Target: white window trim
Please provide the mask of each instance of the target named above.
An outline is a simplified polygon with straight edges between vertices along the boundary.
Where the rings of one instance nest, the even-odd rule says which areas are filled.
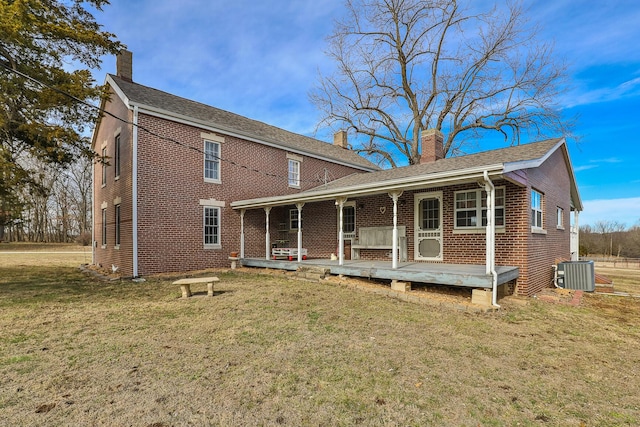
[[[453,196],[454,210],[454,214],[453,221],[454,225],[453,234],[468,234],[485,233],[487,227],[482,225],[482,211],[486,209],[482,207],[482,195],[483,189],[479,188],[480,189],[471,189],[455,191]],[[475,191],[477,195],[477,200],[476,213],[479,221],[479,225],[473,226],[457,226],[457,218],[456,214],[458,210],[456,206],[456,194]],[[502,208],[504,212],[503,225],[495,226],[496,233],[502,233],[506,232],[506,206],[500,205],[495,208]],[[502,189],[503,191],[505,203],[506,203],[506,186],[498,186],[494,189]]]
[[[120,203],[118,199],[118,203],[114,203],[114,244],[114,249],[119,250],[120,248],[120,243],[122,235],[121,234],[122,211]],[[119,215],[115,215],[117,213]]]
[[[202,210],[202,239],[204,249],[222,249],[221,238],[222,224],[222,220],[221,216],[222,214],[222,210],[220,206],[203,205]],[[217,235],[218,239],[218,243],[209,244],[205,243],[206,214],[206,209],[213,209],[217,210],[218,224],[217,226],[218,230]]]
[[[293,227],[293,221],[297,222],[298,220],[298,208],[294,208],[289,210],[289,219],[288,224],[290,232],[291,231],[297,231],[299,227]]]
[[[564,224],[564,210],[563,208],[558,206],[556,211],[557,217],[556,224],[556,228],[560,230],[564,230],[565,229]]]
[[[540,212],[540,220],[541,224],[539,225],[531,223],[531,233],[536,234],[547,234],[547,232],[544,228],[544,222],[545,218],[544,211],[544,194],[541,192],[531,187],[530,196],[530,216],[533,211]],[[538,209],[533,207],[533,196],[532,198],[534,192],[539,195],[540,203],[540,208]]]
[[[121,166],[122,150],[122,141],[120,132],[117,132],[114,136],[114,182],[120,179],[121,170],[122,164]]]
[[[287,169],[288,185],[290,188],[294,188],[298,189],[301,188],[301,161],[293,158],[289,158],[288,154]],[[292,183],[291,165],[293,164],[297,165],[297,177],[295,177],[295,182]]]
[[[348,207],[354,209],[354,231],[352,232],[344,232],[344,238],[348,240],[351,239],[351,240],[355,239],[356,234],[357,214],[356,202],[354,201],[348,201],[343,204],[343,209]],[[338,206],[337,223],[337,229],[339,233],[339,224],[340,220],[339,215],[339,208]]]
[[[204,182],[210,183],[221,184],[222,168],[221,160],[222,154],[222,145],[219,141],[212,138],[204,138],[203,141],[203,150],[205,154],[203,156],[203,174]],[[206,177],[206,168],[207,158],[206,151],[207,143],[214,144],[218,146],[218,159],[216,160],[218,165],[218,178],[210,178]],[[218,136],[216,139],[220,139]]]
[[[106,202],[104,202],[101,206],[101,213],[102,223],[101,230],[102,234],[101,239],[101,248],[106,250],[108,241],[107,236],[107,216],[108,214]]]

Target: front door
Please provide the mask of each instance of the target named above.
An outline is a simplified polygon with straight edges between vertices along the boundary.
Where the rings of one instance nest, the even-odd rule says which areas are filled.
[[[415,212],[414,216],[415,228],[414,260],[428,260],[439,261],[443,259],[442,240],[442,192],[432,192],[434,193],[415,194]]]

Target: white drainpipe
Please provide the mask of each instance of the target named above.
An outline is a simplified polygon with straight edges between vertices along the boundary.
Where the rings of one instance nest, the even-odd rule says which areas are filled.
[[[133,122],[132,155],[132,239],[133,261],[133,277],[135,278],[139,276],[138,255],[138,203],[137,196],[138,190],[137,186],[138,178],[138,107],[134,105],[133,114]]]
[[[492,305],[496,307],[500,307],[497,303],[497,273],[495,269],[495,187],[489,177],[488,171],[484,171],[485,190],[487,194],[487,216],[486,239],[486,274],[491,274],[492,278]]]

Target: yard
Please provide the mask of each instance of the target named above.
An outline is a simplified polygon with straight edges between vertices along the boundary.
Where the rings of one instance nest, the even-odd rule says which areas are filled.
[[[213,299],[199,296],[183,301],[171,278],[154,278],[138,284],[131,281],[101,281],[84,275],[75,267],[87,254],[67,254],[67,262],[17,252],[0,256],[0,425],[110,425],[159,426],[312,425],[561,426],[640,426],[640,299],[586,294],[580,307],[514,298],[501,299],[502,311],[480,315],[408,303],[330,283],[301,282],[279,274],[216,272],[221,279]],[[640,294],[640,274],[627,280],[625,288]]]

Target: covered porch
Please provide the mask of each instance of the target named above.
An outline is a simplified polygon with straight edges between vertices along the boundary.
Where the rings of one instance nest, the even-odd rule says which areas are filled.
[[[261,258],[246,258],[240,260],[242,266],[249,267],[269,268],[282,270],[295,271],[301,266],[316,267],[327,269],[331,274],[336,275],[386,280],[392,280],[477,288],[493,288],[493,276],[486,273],[486,265],[425,263],[421,262],[399,262],[394,269],[391,261],[343,260],[342,264],[338,260],[318,259],[310,259],[299,261],[276,260]],[[509,266],[495,266],[498,286],[518,278],[519,274],[519,267]]]

